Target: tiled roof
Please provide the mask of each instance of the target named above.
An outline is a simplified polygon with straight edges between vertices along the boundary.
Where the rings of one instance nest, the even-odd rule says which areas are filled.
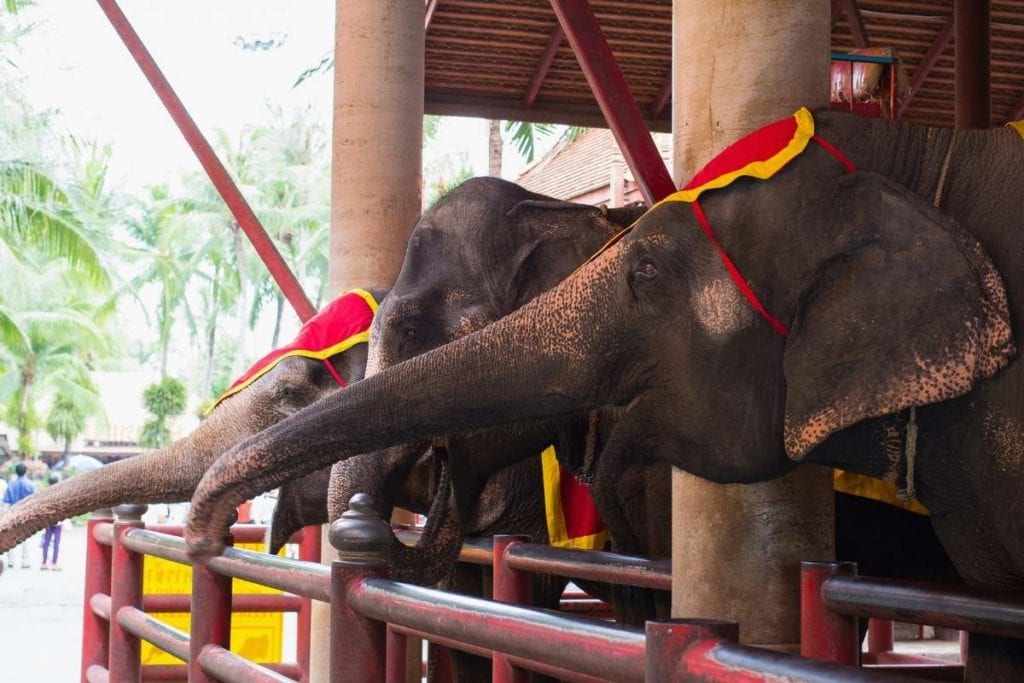
[[[573,142],[561,142],[519,176],[515,181],[532,191],[562,199],[573,199],[593,190],[610,184],[615,169],[626,179],[632,178],[623,157],[609,129],[588,129]],[[672,150],[671,136],[663,133],[653,133],[655,143],[667,165],[671,168]]]

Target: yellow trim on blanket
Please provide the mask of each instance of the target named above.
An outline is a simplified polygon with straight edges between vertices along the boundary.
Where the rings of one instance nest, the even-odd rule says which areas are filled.
[[[560,489],[560,481],[561,473],[554,446],[549,446],[541,454],[546,515],[549,539],[548,544],[557,547],[588,550],[600,550],[604,548],[608,539],[608,535],[606,530],[597,533],[575,538],[568,537],[562,505]]]
[[[1016,130],[1021,137],[1024,138],[1024,120],[1017,121],[1013,121],[1006,124],[1008,126]]]
[[[840,492],[861,497],[867,498],[898,507],[922,515],[929,515],[928,510],[915,499],[904,501],[897,494],[897,488],[895,484],[858,474],[836,469],[834,473],[834,490]]]

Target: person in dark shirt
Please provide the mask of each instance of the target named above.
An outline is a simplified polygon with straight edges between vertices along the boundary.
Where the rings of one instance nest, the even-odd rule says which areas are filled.
[[[4,508],[11,506],[35,493],[36,489],[34,484],[26,477],[27,468],[24,463],[18,463],[15,468],[17,478],[9,484],[3,498]],[[21,544],[21,568],[29,568],[29,544],[26,542]],[[13,567],[15,549],[11,549],[7,554],[7,567]]]
[[[58,522],[46,528],[42,542],[42,561],[40,567],[41,570],[52,570],[57,571],[61,569],[58,563],[58,559],[63,521]],[[57,484],[60,480],[60,476],[55,473],[51,473],[48,480],[50,486]],[[52,554],[47,552],[52,549]],[[50,554],[49,563],[48,560],[48,554]]]

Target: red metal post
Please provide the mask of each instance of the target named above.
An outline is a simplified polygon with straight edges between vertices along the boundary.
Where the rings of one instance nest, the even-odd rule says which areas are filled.
[[[231,212],[299,317],[304,323],[316,313],[315,309],[227,171],[167,80],[115,0],[96,0],[178,127]]]
[[[894,645],[894,635],[893,622],[889,620],[871,618],[868,623],[867,640],[867,652],[876,655],[880,653],[893,651]]]
[[[675,191],[674,182],[650,134],[640,109],[634,99],[602,31],[587,0],[550,0],[561,27],[570,43],[599,106],[646,200],[652,204]]]
[[[297,618],[297,662],[301,672],[300,683],[308,683],[310,672],[311,613],[312,600],[303,596]],[[321,531],[318,525],[303,527],[301,539],[299,543],[299,561],[319,563],[321,556]]]
[[[213,683],[214,679],[206,674],[200,664],[200,655],[207,646],[218,646],[226,649],[230,648],[232,597],[232,577],[215,573],[207,566],[194,564],[192,574],[192,609],[190,619],[189,658],[189,683]],[[233,537],[228,532],[223,539],[226,548],[233,545]]]
[[[653,682],[684,680],[682,664],[684,653],[697,642],[705,640],[738,642],[739,626],[735,621],[715,620],[674,619],[666,621],[646,622],[645,680]]]
[[[493,540],[493,600],[500,602],[527,606],[532,604],[532,587],[530,575],[512,568],[506,561],[506,550],[518,543],[530,541],[528,536],[496,535]],[[495,652],[493,658],[492,683],[526,683],[529,679],[529,672],[513,666],[503,654]]]
[[[806,562],[801,562],[801,656],[844,664],[858,665],[860,658],[859,636],[857,618],[840,615],[826,607],[821,592],[822,586],[826,579],[841,574],[856,575],[856,564],[848,562]]]
[[[352,497],[348,510],[330,527],[329,540],[338,551],[339,557],[332,565],[330,683],[347,683],[353,681],[368,683],[382,683],[385,679],[386,648],[385,623],[363,617],[354,611],[349,603],[349,592],[358,589],[358,584],[367,577],[386,577],[385,553],[393,538],[389,524],[383,521],[376,512],[369,496],[361,493]]]
[[[109,595],[111,586],[111,548],[99,542],[95,537],[94,530],[98,524],[111,522],[114,514],[108,509],[102,509],[92,513],[87,523],[86,536],[86,563],[84,589],[81,667],[81,682],[86,683],[86,672],[90,666],[96,665],[107,669],[109,654],[109,622],[94,612],[91,605],[92,596],[98,594]]]
[[[407,636],[388,627],[386,633],[386,660],[385,683],[405,683],[407,676],[406,668],[407,660]]]
[[[141,675],[140,639],[126,630],[118,623],[117,614],[122,607],[142,608],[142,587],[144,555],[133,552],[123,544],[123,535],[131,530],[145,527],[140,518],[149,507],[144,505],[123,505],[113,508],[117,517],[114,524],[111,572],[111,616],[109,628],[110,643],[109,648],[109,677],[111,681],[138,681]]]
[[[959,129],[988,129],[991,123],[990,80],[990,0],[954,0],[955,34],[954,43],[955,79],[955,127]]]

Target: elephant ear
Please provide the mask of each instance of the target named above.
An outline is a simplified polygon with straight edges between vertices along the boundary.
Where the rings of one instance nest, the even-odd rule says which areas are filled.
[[[515,265],[506,300],[518,307],[559,283],[595,252],[613,235],[644,213],[642,205],[632,205],[616,209],[550,199],[530,199],[518,202],[507,214],[509,219],[516,222],[524,234],[529,235],[510,258]]]
[[[1001,278],[979,243],[954,221],[903,188],[872,174],[860,173],[842,180],[838,200],[829,207],[831,218],[820,241],[839,247],[826,254],[803,290],[784,355],[786,385],[785,446],[790,459],[799,460],[831,434],[863,420],[961,396],[1006,365],[1015,354],[1006,295]]]

